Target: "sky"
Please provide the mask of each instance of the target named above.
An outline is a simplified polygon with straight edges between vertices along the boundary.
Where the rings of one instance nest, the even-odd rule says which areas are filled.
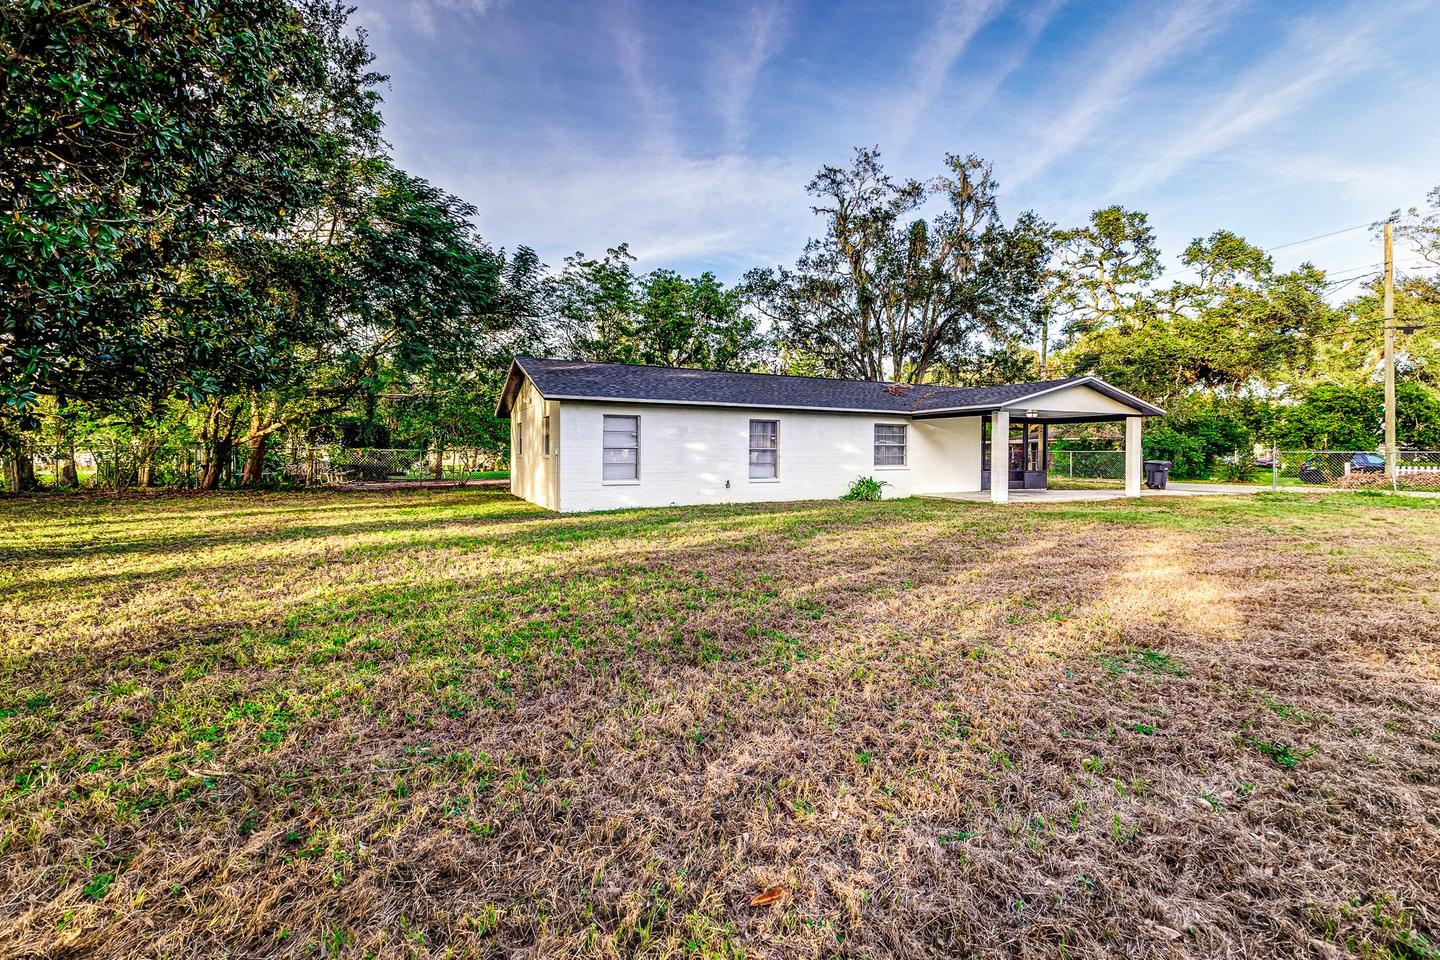
[[[791,263],[820,227],[803,187],[822,164],[845,165],[856,146],[879,146],[886,169],[900,178],[938,176],[946,153],[977,154],[993,162],[1006,221],[1027,208],[1060,225],[1079,224],[1092,210],[1116,203],[1147,212],[1169,264],[1191,239],[1226,227],[1269,249],[1281,269],[1309,260],[1340,278],[1364,279],[1380,260],[1380,244],[1370,229],[1349,229],[1418,203],[1440,182],[1440,7],[1426,0],[1377,3],[1276,0],[916,0],[673,2],[498,0],[352,0],[389,84],[383,91],[387,135],[400,165],[475,204],[480,233],[497,247],[533,246],[548,264],[627,242],[641,269],[710,270],[729,283],[750,267]],[[1401,269],[1419,260],[1399,250]]]

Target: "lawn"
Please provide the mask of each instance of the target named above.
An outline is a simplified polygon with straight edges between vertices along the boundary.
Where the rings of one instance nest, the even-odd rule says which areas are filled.
[[[490,489],[129,498],[59,497],[0,501],[0,956],[705,956],[1302,956],[1435,957],[1440,923],[1440,517],[1437,502],[1366,494],[1153,499],[1008,507],[924,500],[674,509],[558,518]]]

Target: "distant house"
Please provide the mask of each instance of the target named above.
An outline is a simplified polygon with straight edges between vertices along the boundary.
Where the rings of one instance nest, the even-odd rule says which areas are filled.
[[[1010,489],[1045,487],[1049,424],[1123,420],[1126,425],[1126,492],[1138,496],[1141,476],[1141,419],[1164,411],[1092,377],[966,388],[526,358],[513,361],[496,412],[511,421],[511,489],[515,495],[553,510],[572,512],[631,507],[836,498],[859,476],[888,480],[887,496],[990,490],[993,501],[1005,502]]]

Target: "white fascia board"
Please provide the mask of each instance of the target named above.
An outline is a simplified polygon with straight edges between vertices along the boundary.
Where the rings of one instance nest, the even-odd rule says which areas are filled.
[[[1138,411],[1142,413],[1147,410],[1160,410],[1160,409],[1126,392],[1114,387],[1097,377],[1086,376],[1035,392],[1000,404],[1001,407],[1008,408],[1024,404],[1039,397],[1078,386],[1090,386],[1096,383],[1126,399],[1120,401],[1115,397],[1109,397],[1123,403],[1127,401]],[[1097,390],[1103,397],[1105,392]]]
[[[927,416],[942,413],[970,411],[986,412],[1004,409],[1053,392],[1079,385],[1083,385],[1094,378],[1087,377],[1062,383],[1056,386],[998,403],[992,402],[952,407],[926,409],[915,413]]]
[[[1098,384],[1133,403],[1139,408],[1146,408],[1159,411],[1163,416],[1164,410],[1112,385],[1098,377],[1092,376],[1086,376],[1068,385]]]

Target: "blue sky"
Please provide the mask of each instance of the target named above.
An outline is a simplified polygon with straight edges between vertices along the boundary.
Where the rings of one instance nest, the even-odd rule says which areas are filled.
[[[496,246],[533,245],[551,265],[578,249],[592,255],[626,241],[644,268],[708,269],[731,281],[750,266],[792,262],[816,227],[803,186],[822,163],[845,163],[855,145],[879,145],[891,173],[920,177],[938,174],[945,152],[977,153],[995,162],[1006,219],[1026,208],[1066,225],[1111,202],[1148,211],[1169,260],[1191,239],[1224,226],[1268,247],[1376,220],[1393,208],[1418,204],[1440,179],[1440,6],[1420,0],[1368,3],[1219,0],[884,2],[545,2],[521,0],[353,0],[391,87],[385,92],[387,131],[401,165],[476,204],[481,233]],[[1309,259],[1344,276],[1378,262],[1378,244],[1366,229],[1274,251],[1282,268]]]

